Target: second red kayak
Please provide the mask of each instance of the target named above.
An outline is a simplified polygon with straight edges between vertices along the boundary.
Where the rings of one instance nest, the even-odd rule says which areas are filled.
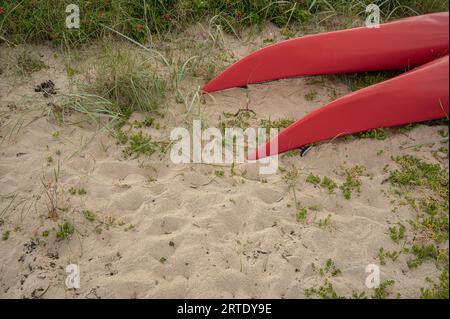
[[[328,140],[342,135],[351,134],[379,127],[388,127],[448,117],[449,109],[449,55],[441,58],[386,81],[357,91],[340,98],[308,114],[288,127],[248,157],[249,161],[280,153],[319,141]],[[279,146],[270,148],[270,144]]]

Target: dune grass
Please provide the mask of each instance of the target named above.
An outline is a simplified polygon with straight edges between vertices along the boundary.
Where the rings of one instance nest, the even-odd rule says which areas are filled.
[[[0,6],[0,39],[7,42],[48,40],[57,43],[69,43],[74,46],[102,36],[106,31],[102,25],[106,25],[142,43],[152,39],[156,35],[160,37],[170,32],[183,30],[187,25],[208,18],[215,17],[215,23],[221,25],[224,31],[237,34],[243,29],[249,26],[260,25],[265,22],[269,21],[281,27],[307,22],[312,16],[320,17],[319,21],[324,21],[333,17],[344,16],[364,17],[366,4],[373,3],[380,5],[383,21],[394,18],[448,10],[448,1],[434,0],[356,0],[347,1],[307,0],[302,1],[288,0],[283,1],[265,0],[222,1],[218,0],[149,0],[135,1],[129,0],[91,1],[74,0],[70,2],[80,6],[80,29],[69,29],[65,28],[65,20],[68,14],[65,10],[67,3],[60,1],[44,0],[38,1],[23,0],[19,1],[3,1]]]

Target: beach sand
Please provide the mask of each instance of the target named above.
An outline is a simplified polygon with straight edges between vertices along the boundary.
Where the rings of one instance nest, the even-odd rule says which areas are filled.
[[[167,155],[156,154],[124,159],[122,145],[95,121],[85,122],[80,114],[67,114],[68,123],[58,124],[47,116],[47,104],[62,94],[73,92],[74,82],[68,77],[63,58],[57,49],[42,45],[30,47],[49,67],[20,80],[7,74],[0,75],[0,191],[1,233],[9,232],[9,239],[0,241],[0,298],[306,298],[305,289],[322,286],[327,279],[339,295],[350,297],[354,291],[364,292],[370,297],[374,292],[365,285],[367,264],[378,264],[382,281],[394,280],[389,297],[418,298],[421,288],[427,286],[426,277],[436,279],[440,273],[433,260],[426,260],[419,268],[409,269],[405,262],[411,257],[403,253],[394,261],[387,259],[383,266],[377,258],[380,247],[387,251],[400,250],[404,242],[396,243],[389,238],[389,228],[400,222],[410,228],[408,221],[418,213],[408,205],[400,205],[391,184],[385,180],[389,177],[386,165],[391,169],[397,167],[391,156],[410,154],[429,163],[438,163],[448,169],[448,159],[441,160],[432,153],[448,143],[420,144],[441,140],[440,132],[445,126],[420,125],[406,132],[393,132],[387,139],[340,139],[315,146],[304,156],[280,157],[279,167],[288,171],[294,164],[301,173],[294,187],[298,202],[308,210],[306,220],[299,223],[292,191],[284,180],[285,172],[261,176],[255,163],[224,167],[202,164],[173,164]],[[334,99],[349,92],[347,86],[335,79],[324,77],[305,77],[237,88],[204,96],[200,116],[211,126],[217,125],[221,112],[236,113],[239,109],[249,108],[256,113],[255,124],[261,119],[298,118]],[[345,182],[344,170],[357,165],[365,167],[360,192],[354,191],[350,200],[345,199],[339,187],[331,194],[325,189],[306,182],[307,175],[328,176],[339,185]],[[162,119],[160,129],[140,129],[158,139],[167,137],[171,129],[183,121],[185,107],[170,99],[168,107],[172,115]],[[263,45],[262,41],[241,43],[234,39],[227,46],[236,59]],[[65,286],[67,264],[78,264],[81,272],[80,288],[75,290]],[[34,86],[51,78],[59,90],[57,94],[48,98],[33,90]],[[76,229],[69,239],[57,240],[56,233],[62,220],[68,220]],[[335,276],[319,272],[329,258],[342,273]],[[49,216],[49,204],[53,193],[57,203],[57,216]],[[70,187],[86,189],[85,195],[70,195]],[[128,122],[141,121],[146,115],[136,111]],[[305,100],[305,93],[313,90],[318,93],[312,101]],[[96,215],[93,222],[83,216],[85,209]],[[95,59],[95,49],[88,57]],[[410,243],[414,238],[406,237],[405,241]]]

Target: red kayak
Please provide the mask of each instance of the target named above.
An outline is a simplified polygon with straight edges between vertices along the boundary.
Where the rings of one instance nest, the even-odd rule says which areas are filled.
[[[270,155],[274,155],[315,142],[331,139],[338,136],[355,133],[375,128],[395,126],[417,122],[447,117],[449,112],[449,57],[448,55],[389,80],[357,91],[340,98],[310,113],[281,132],[265,145],[261,145],[258,150],[249,156],[248,160],[255,160]],[[276,138],[279,148],[270,150],[270,144],[274,142]]]
[[[425,15],[403,19],[383,24],[378,28],[371,29],[364,27],[306,36],[285,41],[263,48],[251,54],[232,65],[203,87],[203,91],[209,93],[234,87],[244,86],[248,84],[298,76],[354,72],[390,70],[408,68],[418,66],[448,54],[449,42],[449,16],[446,12]]]
[[[266,47],[255,52],[235,63],[202,88],[204,92],[212,92],[248,84],[298,76],[340,73],[391,70],[418,67],[395,78],[363,89],[340,98],[307,115],[290,126],[264,145],[260,146],[248,159],[253,160],[280,153],[316,142],[331,139],[335,137],[381,127],[388,127],[441,118],[449,115],[449,13],[445,12],[414,17],[383,24],[378,28],[371,29],[364,27],[297,38]]]

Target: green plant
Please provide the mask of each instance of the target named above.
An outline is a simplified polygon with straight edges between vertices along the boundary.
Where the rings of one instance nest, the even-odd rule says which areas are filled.
[[[144,57],[119,50],[113,50],[106,48],[96,70],[96,75],[95,82],[86,88],[87,93],[96,94],[106,99],[112,103],[109,106],[105,105],[109,110],[120,113],[123,117],[127,118],[135,111],[143,111],[151,114],[160,115],[159,111],[161,107],[165,102],[165,93],[167,86],[167,81],[155,71],[153,66]]]
[[[322,286],[305,289],[305,294],[307,297],[316,296],[320,297],[324,299],[344,299],[345,297],[338,295],[331,284],[328,279],[330,276],[333,277],[339,276],[342,273],[340,269],[336,267],[335,262],[331,259],[327,259],[324,264],[323,268],[317,268],[314,263],[311,266],[314,272],[319,272],[320,276],[325,277],[324,283]]]
[[[319,185],[321,181],[320,177],[316,175],[315,175],[312,173],[310,173],[306,179],[306,182],[309,183],[316,185]]]
[[[386,264],[385,259],[386,254],[384,250],[384,248],[380,248],[378,253],[377,257],[380,263],[380,265],[384,265]]]
[[[299,209],[296,215],[297,222],[298,221],[304,223],[306,221],[307,215],[307,210],[306,208],[303,208]]]
[[[327,259],[325,263],[324,268],[319,269],[320,274],[323,275],[328,274],[326,273],[332,274],[330,275],[334,277],[337,276],[341,274],[341,270],[338,268],[336,266],[334,262],[331,258]]]
[[[351,300],[352,299],[366,299],[368,298],[366,292],[362,291],[364,292],[358,293],[357,291],[353,291],[352,294]]]
[[[318,225],[321,228],[325,230],[326,229],[332,230],[331,229],[331,214],[329,214],[326,218],[322,219],[319,220]]]
[[[390,172],[390,180],[394,185],[408,187],[416,187],[421,186],[429,188],[437,193],[444,198],[448,198],[449,179],[448,178],[448,170],[443,168],[438,164],[430,164],[412,156],[408,155],[398,156],[392,159],[401,167]]]
[[[389,228],[390,236],[393,241],[397,242],[400,240],[405,238],[405,234],[406,230],[405,226],[403,224],[399,223],[399,225],[397,229],[395,226]]]
[[[338,295],[336,291],[334,289],[333,285],[326,279],[324,284],[322,286],[305,289],[305,293],[306,297],[318,296],[324,299],[345,299],[345,297]]]
[[[441,273],[439,277],[439,282],[437,283],[434,282],[428,278],[427,277],[427,281],[433,286],[430,288],[421,288],[421,292],[420,290],[422,300],[423,299],[449,299],[449,272],[448,265]]]
[[[138,157],[141,155],[145,155],[149,156],[153,154],[156,150],[157,143],[152,141],[150,136],[145,135],[140,131],[134,134],[129,137],[129,143],[123,151],[124,155],[127,157],[133,156]]]
[[[294,120],[286,118],[283,118],[273,121],[270,119],[267,120],[263,119],[260,121],[260,125],[261,127],[266,129],[267,130],[271,128],[275,128],[279,130],[285,129],[286,128],[295,122]]]
[[[416,268],[423,263],[424,260],[429,259],[437,260],[438,256],[438,249],[432,244],[428,244],[430,245],[413,245],[411,249],[411,253],[415,255],[415,258],[407,261],[407,264],[409,268]]]
[[[241,110],[243,111],[239,111],[235,114],[226,112],[223,112],[219,117],[219,121],[218,126],[224,133],[226,128],[236,128],[245,129],[249,127],[250,125],[250,120],[254,119],[255,118],[255,114],[251,112],[246,110]]]
[[[377,299],[385,299],[390,296],[391,292],[387,291],[389,287],[394,285],[396,281],[392,280],[387,280],[380,283],[378,287],[374,288],[374,293],[372,296],[372,298]]]
[[[74,195],[79,194],[77,195],[83,196],[81,195],[86,195],[87,193],[86,189],[82,187],[81,188],[77,188],[72,186],[68,190],[69,194]]]
[[[70,237],[74,232],[75,230],[73,225],[69,222],[67,221],[62,222],[64,223],[58,224],[58,230],[56,234],[56,238],[59,240],[62,240],[70,238]]]
[[[162,256],[159,260],[160,263],[163,264],[167,261],[167,258],[163,257]]]
[[[355,188],[358,192],[360,189],[360,185],[361,187],[362,183],[359,177],[363,174],[364,170],[365,169],[361,166],[356,166],[348,170],[347,168],[345,171],[345,181],[340,187],[345,198],[348,200],[351,198],[352,192]]]
[[[212,24],[217,25],[226,32],[239,36],[242,30],[251,26],[259,26],[266,22],[271,22],[287,31],[293,26],[307,21],[312,17],[322,25],[334,28],[333,17],[351,16],[353,20],[366,18],[365,8],[368,2],[360,1],[301,1],[289,0],[283,1],[261,0],[226,1],[206,0],[188,0],[144,1],[140,2],[121,0],[110,2],[94,2],[79,0],[73,0],[73,3],[78,5],[82,13],[80,29],[67,29],[63,23],[67,15],[65,11],[66,3],[47,0],[41,0],[38,5],[33,0],[25,0],[18,2],[1,2],[6,14],[0,14],[0,35],[11,41],[51,41],[56,44],[80,45],[101,36],[105,30],[104,25],[111,26],[136,41],[144,43],[154,36],[163,37],[169,33],[185,30],[188,25],[212,17]],[[415,0],[391,1],[373,0],[379,6],[383,22],[398,17],[445,11],[449,8],[447,1],[419,1]]]
[[[74,187],[70,187],[68,190],[71,195],[76,195],[77,191],[78,190]]]
[[[127,134],[121,130],[119,129],[117,129],[114,135],[117,140],[118,144],[125,145],[128,143],[129,138]]]
[[[10,235],[10,231],[8,230],[9,231],[4,231],[2,235],[2,240],[5,241],[9,239]]]
[[[283,175],[283,179],[288,185],[288,190],[292,190],[295,204],[297,209],[299,209],[299,205],[297,199],[295,189],[295,185],[300,175],[300,172],[297,167],[293,166],[288,170],[286,171],[284,177]]]
[[[316,97],[317,96],[317,92],[318,91],[312,90],[308,92],[304,95],[305,100],[309,101],[313,101]]]
[[[225,172],[221,170],[216,170],[214,173],[216,177],[223,177],[225,176]]]
[[[320,185],[322,188],[326,188],[330,194],[334,192],[334,190],[337,186],[337,184],[331,179],[327,176],[324,176]]]
[[[401,73],[400,71],[374,71],[376,72],[349,73],[335,76],[338,78],[348,86],[351,91],[356,91],[363,88],[379,83],[395,76]]]
[[[377,129],[373,129],[356,134],[355,135],[356,137],[361,138],[367,138],[381,140],[385,140],[389,135],[387,130],[383,128],[375,128]]]
[[[96,215],[90,210],[83,210],[82,213],[83,215],[87,220],[92,222],[93,221],[96,219]]]

